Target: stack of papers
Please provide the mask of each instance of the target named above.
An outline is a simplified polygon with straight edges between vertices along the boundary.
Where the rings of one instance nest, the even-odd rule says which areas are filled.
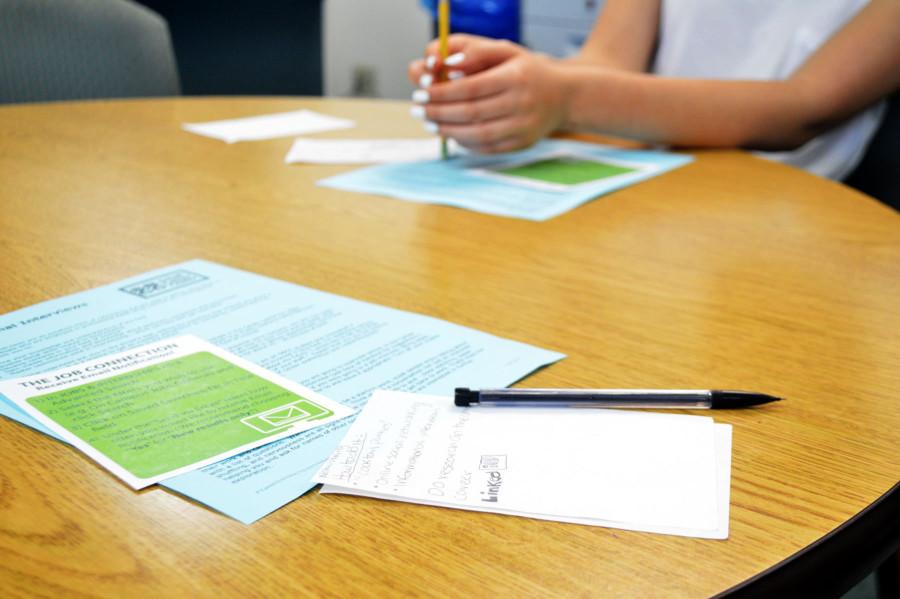
[[[552,408],[458,408],[451,397],[377,391],[359,415],[334,454],[314,478],[323,484],[322,493],[339,493],[598,526],[725,540],[728,534],[731,440],[731,427],[706,417],[619,410]]]
[[[509,340],[433,318],[354,300],[196,259],[153,271],[97,288],[0,315],[0,379],[47,378],[51,381],[28,387],[44,393],[67,392],[61,387],[47,387],[78,369],[88,373],[86,362],[111,362],[134,354],[133,349],[183,335],[194,335],[298,385],[332,399],[351,408],[360,408],[378,387],[437,394],[451,393],[456,384],[490,387],[509,385],[537,368],[563,358],[561,354]],[[345,418],[261,446],[226,459],[162,480],[159,484],[246,523],[253,522],[313,488],[312,477],[339,442],[351,419]],[[23,408],[21,396],[14,391],[0,391],[0,414],[58,439],[72,440],[45,418]],[[285,420],[262,405],[252,423],[288,424]],[[142,471],[135,474],[145,479],[149,473]]]
[[[693,157],[668,152],[627,150],[566,140],[544,139],[526,150],[494,155],[481,155],[467,152],[451,139],[447,140],[451,159],[441,159],[439,137],[427,138],[363,139],[296,139],[285,159],[285,163],[336,164],[375,164],[369,167],[322,180],[318,184],[342,190],[384,195],[410,201],[455,206],[489,214],[540,221],[560,215],[591,199],[640,182],[689,163]],[[354,127],[353,121],[304,110],[210,122],[182,124],[185,130],[231,143],[307,134]]]

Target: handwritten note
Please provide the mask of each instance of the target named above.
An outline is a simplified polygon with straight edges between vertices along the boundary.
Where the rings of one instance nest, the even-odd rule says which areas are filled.
[[[378,390],[359,415],[335,453],[314,479],[325,484],[321,492],[350,494],[477,511],[483,511],[584,524],[707,538],[726,538],[728,526],[728,492],[730,472],[730,426],[715,424],[711,418],[635,411],[552,408],[457,408],[451,398]]]

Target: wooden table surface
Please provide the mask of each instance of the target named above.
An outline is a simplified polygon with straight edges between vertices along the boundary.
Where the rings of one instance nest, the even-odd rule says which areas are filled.
[[[788,400],[753,410],[716,412],[715,419],[734,425],[730,536],[727,542],[673,537],[312,492],[249,527],[158,487],[136,493],[71,448],[0,418],[0,588],[14,595],[316,596],[704,596],[721,592],[787,558],[862,511],[900,479],[900,215],[837,183],[737,152],[698,152],[694,163],[540,223],[315,187],[315,181],[349,167],[282,164],[291,139],[228,145],[179,130],[182,123],[307,108],[357,120],[358,128],[318,137],[397,137],[423,134],[402,103],[291,98],[172,99],[0,107],[0,314],[192,258],[201,258],[358,299],[429,315],[565,353],[568,358],[526,379],[529,387],[745,388],[784,396]]]

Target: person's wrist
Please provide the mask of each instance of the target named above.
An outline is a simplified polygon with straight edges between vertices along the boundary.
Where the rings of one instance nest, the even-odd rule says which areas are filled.
[[[568,64],[565,69],[564,82],[561,87],[564,91],[564,118],[562,128],[567,131],[604,130],[608,127],[616,111],[611,107],[621,100],[622,87],[632,88],[635,86],[623,86],[634,74],[608,68]]]
[[[573,65],[562,61],[555,61],[552,66],[554,72],[555,88],[557,91],[557,95],[555,103],[557,110],[555,131],[568,131],[575,128],[572,118],[572,108],[573,96],[577,91],[577,77],[573,77]]]

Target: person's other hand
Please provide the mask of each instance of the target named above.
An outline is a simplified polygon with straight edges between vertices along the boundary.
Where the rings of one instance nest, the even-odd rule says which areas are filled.
[[[451,35],[450,55],[442,66],[438,58],[412,62],[409,69],[409,77],[422,87],[413,94],[414,101],[413,114],[424,119],[428,130],[453,139],[465,147],[481,153],[494,153],[516,150],[529,146],[561,126],[564,120],[564,80],[561,67],[553,60],[530,52],[514,43],[470,36]],[[431,76],[444,66],[450,81],[436,83]],[[429,47],[428,57],[437,56],[431,51],[436,48],[434,41]]]

